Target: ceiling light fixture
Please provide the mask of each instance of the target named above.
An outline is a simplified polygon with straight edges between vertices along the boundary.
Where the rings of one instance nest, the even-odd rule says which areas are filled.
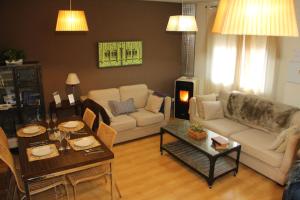
[[[220,0],[215,21],[212,32],[224,34],[240,35],[275,36],[286,36],[299,37],[296,15],[295,10],[294,0]]]
[[[84,11],[80,10],[72,10],[72,4],[71,0],[70,1],[70,9],[68,10],[59,10],[58,14],[56,27],[56,31],[88,31],[88,27]]]
[[[198,30],[196,21],[195,16],[185,15],[183,15],[183,0],[182,1],[182,14],[180,15],[170,16],[166,30],[167,31],[187,32],[197,32]]]

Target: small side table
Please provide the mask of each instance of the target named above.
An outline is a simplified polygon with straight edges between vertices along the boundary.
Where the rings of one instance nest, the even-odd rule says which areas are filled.
[[[81,108],[82,104],[80,101],[76,101],[74,104],[70,104],[69,101],[70,100],[62,100],[61,103],[62,104],[56,105],[54,101],[50,102],[49,107],[50,116],[51,118],[53,113],[54,114],[55,113],[58,118],[68,117],[71,116],[75,115],[80,116],[81,114]]]

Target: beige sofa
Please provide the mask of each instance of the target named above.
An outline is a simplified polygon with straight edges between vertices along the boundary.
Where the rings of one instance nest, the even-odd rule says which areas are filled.
[[[110,119],[110,126],[114,128],[117,132],[116,143],[124,142],[130,140],[143,137],[160,132],[160,127],[166,124],[170,120],[171,98],[169,97],[164,97],[164,102],[163,107],[164,112],[155,113],[145,110],[146,103],[149,96],[153,91],[148,89],[147,85],[143,84],[134,85],[122,86],[118,88],[101,89],[97,90],[92,90],[88,92],[87,96],[81,97],[81,100],[88,98],[96,102],[104,108]],[[124,101],[130,98],[134,98],[134,104],[137,110],[137,112],[115,116],[111,112],[108,102],[111,100],[120,101]]]
[[[240,159],[242,163],[271,179],[282,185],[286,183],[288,173],[294,161],[295,156],[298,149],[299,137],[300,134],[296,134],[289,138],[285,152],[279,153],[273,150],[269,150],[269,146],[275,141],[280,132],[295,124],[300,125],[300,113],[298,108],[293,107],[282,104],[269,101],[253,95],[221,92],[218,98],[220,100],[225,118],[206,120],[200,117],[199,113],[202,112],[203,106],[201,109],[201,98],[197,97],[193,97],[190,101],[190,118],[191,122],[201,122],[203,126],[220,134],[239,142],[242,146],[242,150]]]

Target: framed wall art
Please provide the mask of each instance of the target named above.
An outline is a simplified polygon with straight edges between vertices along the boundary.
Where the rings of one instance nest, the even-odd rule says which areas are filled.
[[[142,41],[125,41],[123,42],[99,42],[98,45],[98,52],[99,56],[98,63],[99,68],[118,67],[133,65],[139,65],[143,63],[143,57],[142,48],[143,46]]]

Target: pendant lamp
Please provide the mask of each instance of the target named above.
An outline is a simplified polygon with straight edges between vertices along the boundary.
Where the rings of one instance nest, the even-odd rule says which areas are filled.
[[[215,21],[212,32],[224,34],[241,35],[273,36],[284,36],[299,37],[296,15],[295,10],[294,0],[220,0]]]
[[[88,31],[88,27],[84,11],[80,10],[72,10],[72,4],[71,0],[70,1],[70,9],[68,10],[59,10],[58,15],[56,27],[56,31]]]
[[[168,25],[167,26],[166,31],[170,31],[185,32],[197,32],[198,30],[196,21],[195,16],[185,15],[183,15],[183,0],[182,1],[182,15],[178,15],[172,16],[169,17]]]

